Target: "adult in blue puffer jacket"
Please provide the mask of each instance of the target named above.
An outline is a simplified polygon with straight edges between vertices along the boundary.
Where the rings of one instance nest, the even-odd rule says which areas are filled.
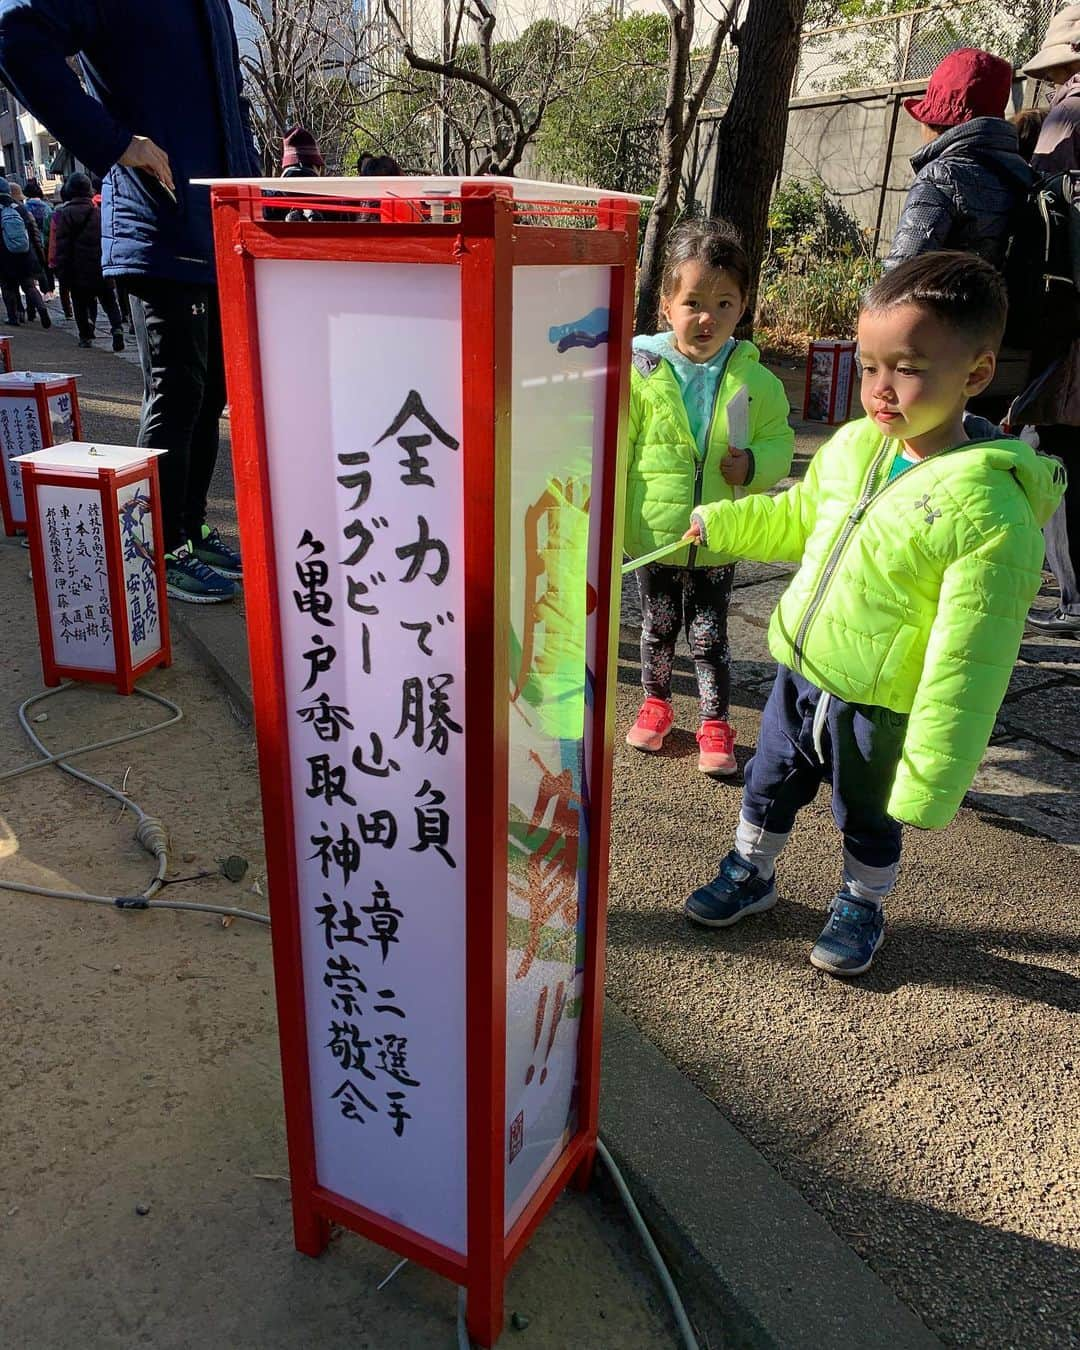
[[[102,259],[104,276],[122,278],[129,293],[145,382],[139,444],[169,450],[159,461],[169,593],[198,603],[232,598],[240,559],[205,523],[206,497],[218,450],[218,420],[226,401],[208,189],[192,186],[192,178],[246,176],[259,173],[246,102],[242,98],[238,51],[228,0],[0,0],[0,77],[61,144],[102,177]],[[78,54],[89,95],[65,61]]]

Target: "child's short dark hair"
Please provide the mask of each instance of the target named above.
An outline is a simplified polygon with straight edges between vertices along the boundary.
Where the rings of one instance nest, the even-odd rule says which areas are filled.
[[[685,222],[671,232],[667,244],[661,283],[661,295],[670,296],[678,286],[680,269],[685,263],[695,261],[710,267],[727,270],[735,280],[743,297],[749,296],[750,287],[750,262],[739,235],[732,225],[721,219],[698,219]]]
[[[944,323],[968,337],[976,348],[997,350],[1002,340],[1007,314],[1007,293],[1001,274],[988,262],[974,254],[951,250],[924,253],[901,263],[878,280],[863,296],[862,311],[880,312],[905,304],[917,305],[928,310]]]

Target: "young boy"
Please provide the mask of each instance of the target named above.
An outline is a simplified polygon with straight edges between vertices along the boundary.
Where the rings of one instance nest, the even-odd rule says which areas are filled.
[[[876,283],[864,298],[858,326],[864,419],[845,425],[814,457],[804,480],[782,494],[704,505],[693,512],[686,537],[733,558],[801,563],[771,619],[768,643],[780,666],[762,718],[756,754],[748,765],[736,842],[714,878],[686,901],[687,917],[708,927],[725,927],[776,904],[774,865],[799,812],[826,778],[831,783],[833,816],[844,838],[843,881],[809,959],[818,969],[848,977],[867,971],[884,935],[883,902],[897,880],[902,824],[941,829],[955,816],[985,749],[1019,649],[1027,607],[1038,589],[1044,546],[1040,530],[1063,495],[1064,470],[1016,439],[967,440],[963,422],[965,403],[991,383],[1006,313],[1005,289],[995,268],[973,255],[944,250],[909,259]]]

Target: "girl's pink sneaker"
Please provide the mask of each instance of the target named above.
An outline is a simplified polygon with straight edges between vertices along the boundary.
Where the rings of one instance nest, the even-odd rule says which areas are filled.
[[[658,752],[662,747],[664,740],[674,723],[674,713],[671,704],[664,700],[650,696],[646,698],[640,709],[635,723],[626,736],[626,744],[639,750],[652,753]]]
[[[733,774],[738,770],[734,751],[735,730],[725,721],[717,720],[705,720],[697,734],[699,749],[698,769],[704,774],[715,777],[727,776]]]

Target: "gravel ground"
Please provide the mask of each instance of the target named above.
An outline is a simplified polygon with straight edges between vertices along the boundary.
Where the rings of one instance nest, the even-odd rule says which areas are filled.
[[[826,789],[803,816],[781,866],[778,908],[715,935],[691,928],[680,912],[685,894],[713,873],[737,822],[740,781],[715,785],[695,772],[693,675],[684,658],[675,696],[679,727],[659,757],[640,756],[617,737],[608,956],[609,991],[620,1007],[688,1075],[948,1345],[1053,1350],[1080,1345],[1080,1177],[1078,1173],[1080,938],[1076,909],[1080,865],[1075,854],[996,817],[965,809],[948,832],[906,832],[904,873],[889,906],[888,940],[869,975],[847,983],[818,974],[806,960],[839,873],[839,840],[829,814]],[[759,608],[736,595],[736,606],[752,619],[731,621],[740,767],[752,751],[769,676]],[[619,669],[619,726],[625,731],[640,699],[636,643],[625,629]],[[747,570],[740,579],[774,589],[777,584]]]

